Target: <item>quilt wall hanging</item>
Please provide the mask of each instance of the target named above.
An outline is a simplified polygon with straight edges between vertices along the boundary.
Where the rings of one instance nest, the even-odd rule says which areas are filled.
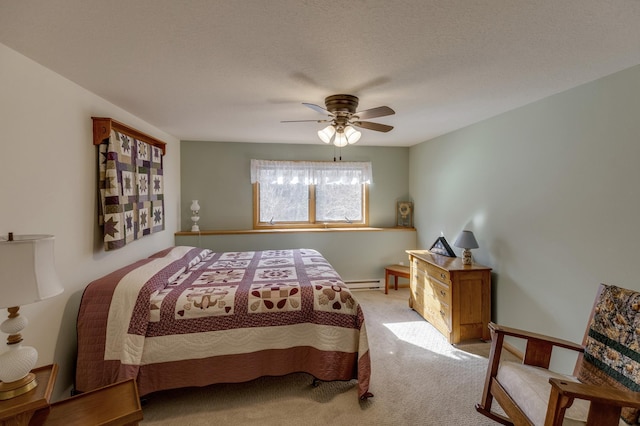
[[[131,242],[150,234],[162,231],[165,227],[163,157],[165,150],[165,143],[108,118],[94,118],[94,144],[99,146],[98,162],[99,174],[99,215],[98,222],[103,232],[105,250],[113,250],[122,247]]]

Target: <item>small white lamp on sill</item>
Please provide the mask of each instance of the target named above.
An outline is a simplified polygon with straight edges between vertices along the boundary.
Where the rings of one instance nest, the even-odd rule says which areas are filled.
[[[63,289],[55,271],[54,254],[54,237],[50,235],[26,235],[14,236],[10,232],[7,239],[0,237],[0,308],[7,308],[9,313],[8,318],[0,326],[1,331],[8,334],[7,342],[8,350],[0,354],[0,400],[6,400],[24,394],[37,386],[35,375],[31,372],[37,361],[38,355],[35,348],[21,345],[22,337],[20,333],[28,324],[28,320],[18,313],[20,306],[40,301],[62,293]]]
[[[472,265],[472,255],[470,249],[474,249],[479,247],[479,246],[472,231],[467,230],[463,230],[459,235],[453,245],[460,248],[463,248],[463,252],[462,261],[464,265]]]
[[[199,218],[200,220],[199,214],[200,206],[198,202],[198,200],[192,200],[192,203],[190,207],[192,214],[191,220],[193,221],[193,226],[192,224],[191,232],[199,232],[200,230],[198,224]]]

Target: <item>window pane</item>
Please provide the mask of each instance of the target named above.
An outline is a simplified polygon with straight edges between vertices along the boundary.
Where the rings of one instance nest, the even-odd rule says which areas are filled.
[[[363,185],[359,184],[318,184],[316,187],[316,221],[321,222],[326,221],[363,222],[362,206],[363,194],[362,195]]]
[[[309,193],[308,186],[303,184],[296,184],[260,183],[259,188],[260,205],[259,222],[307,222],[309,219]]]

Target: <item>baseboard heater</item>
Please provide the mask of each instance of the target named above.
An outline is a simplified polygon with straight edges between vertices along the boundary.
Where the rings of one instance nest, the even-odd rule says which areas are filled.
[[[367,289],[365,290],[374,289],[382,289],[384,286],[384,278],[378,278],[376,279],[371,279],[349,280],[345,280],[344,282],[349,289],[356,290]]]

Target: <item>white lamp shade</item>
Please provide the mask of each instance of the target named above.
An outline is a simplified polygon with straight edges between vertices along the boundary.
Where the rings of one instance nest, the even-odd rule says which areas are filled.
[[[13,242],[6,239],[0,239],[0,308],[7,308],[29,304],[55,296],[63,292],[63,288],[55,271],[54,250],[54,237],[50,235],[22,235],[14,237]]]
[[[344,133],[347,139],[349,145],[350,144],[354,144],[359,140],[361,136],[361,132],[360,132],[353,127],[352,126],[348,126],[344,128]]]
[[[336,132],[335,128],[333,125],[329,125],[323,129],[319,131],[318,130],[318,135],[321,140],[325,143],[329,144],[331,142],[332,138]]]
[[[479,246],[472,231],[467,230],[463,230],[459,235],[453,245],[460,248],[469,249],[474,249],[479,247]]]
[[[348,144],[347,139],[344,133],[342,132],[337,132],[335,136],[334,143],[335,146],[339,147],[343,147],[347,145]]]
[[[192,203],[190,207],[191,211],[198,211],[200,210],[200,206],[198,202],[198,200],[192,200]]]

